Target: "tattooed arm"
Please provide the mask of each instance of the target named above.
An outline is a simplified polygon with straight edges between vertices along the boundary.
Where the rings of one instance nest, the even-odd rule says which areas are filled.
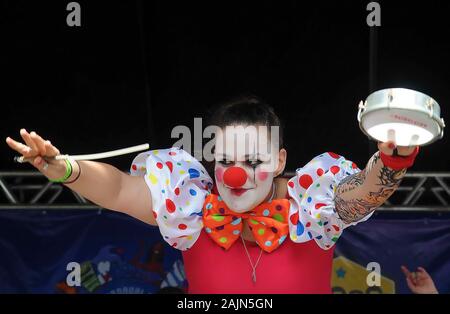
[[[370,159],[365,169],[355,174],[349,176],[340,182],[336,190],[334,201],[337,213],[342,220],[347,224],[361,219],[383,204],[393,193],[399,186],[406,173],[406,168],[397,171],[383,165],[380,157],[380,153],[378,150]]]

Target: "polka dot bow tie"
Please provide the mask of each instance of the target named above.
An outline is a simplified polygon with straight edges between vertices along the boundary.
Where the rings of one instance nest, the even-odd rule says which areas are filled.
[[[206,232],[218,245],[227,250],[232,246],[235,241],[239,238],[243,228],[243,220],[246,220],[258,245],[265,251],[270,253],[277,248],[286,238],[289,232],[288,217],[290,205],[288,199],[279,199],[266,203],[262,203],[252,210],[244,213],[238,213],[231,211],[217,194],[211,194],[206,197],[203,209],[203,221]]]

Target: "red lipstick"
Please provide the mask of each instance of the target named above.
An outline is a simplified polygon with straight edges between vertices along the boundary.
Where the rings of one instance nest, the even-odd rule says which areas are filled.
[[[240,196],[246,192],[248,191],[248,189],[238,188],[236,189],[230,189],[231,193],[236,196]]]

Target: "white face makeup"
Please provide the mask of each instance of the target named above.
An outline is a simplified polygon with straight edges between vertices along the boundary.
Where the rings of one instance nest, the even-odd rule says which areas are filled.
[[[249,127],[238,126],[234,128],[230,127],[224,132],[220,129],[216,135],[215,156],[215,174],[216,184],[219,194],[230,209],[236,212],[242,213],[252,209],[264,201],[271,194],[274,176],[274,172],[278,165],[278,157],[279,149],[277,140],[274,140],[274,146],[268,135],[268,131],[262,127],[249,126]]]

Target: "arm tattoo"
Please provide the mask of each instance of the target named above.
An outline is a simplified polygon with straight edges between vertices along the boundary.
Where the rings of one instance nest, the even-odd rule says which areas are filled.
[[[369,161],[367,165],[365,170],[368,172],[370,172],[373,168],[374,166],[378,161],[381,158],[380,155],[379,151],[375,153]]]
[[[349,223],[357,221],[361,219],[383,204],[394,192],[397,189],[406,173],[406,169],[394,170],[384,166],[380,160],[379,151],[372,156],[365,169],[360,172],[349,176],[340,182],[336,190],[334,201],[337,212],[339,216],[345,223]]]
[[[338,186],[337,189],[336,194],[340,194],[354,190],[357,187],[363,184],[365,179],[365,172],[364,170],[357,173],[348,176],[343,179]]]
[[[400,184],[403,178],[406,173],[406,169],[402,169],[398,171],[391,169],[387,167],[383,166],[380,171],[378,178],[380,183],[378,185],[384,186],[387,187],[393,187],[397,188]]]

